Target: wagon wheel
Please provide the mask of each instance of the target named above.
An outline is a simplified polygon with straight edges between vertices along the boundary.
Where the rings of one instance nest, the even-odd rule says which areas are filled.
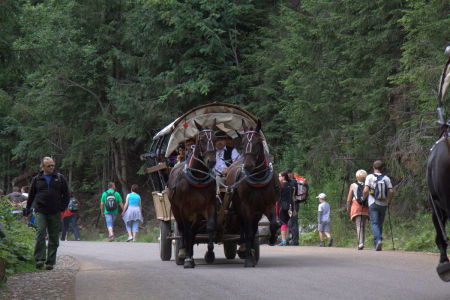
[[[225,257],[228,259],[234,259],[236,255],[237,251],[237,245],[235,242],[225,241],[224,244],[224,249]]]
[[[175,249],[174,253],[175,257],[175,263],[178,265],[183,265],[184,263],[184,258],[186,257],[179,257],[180,248],[181,244],[181,239],[176,239],[175,242]],[[174,222],[174,232],[175,236],[180,236],[181,238],[181,234],[178,229],[176,222]]]
[[[170,221],[160,221],[160,254],[161,260],[166,261],[170,260],[171,256],[172,249],[171,248],[171,240],[167,238],[170,236]]]

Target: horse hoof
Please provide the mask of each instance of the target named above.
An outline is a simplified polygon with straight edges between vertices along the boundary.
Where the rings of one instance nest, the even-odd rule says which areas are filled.
[[[185,259],[185,253],[186,255],[185,250],[184,248],[180,248],[178,254],[178,258],[181,259]]]
[[[194,268],[195,267],[195,263],[193,259],[185,259],[184,266],[185,269],[192,268]]]
[[[241,244],[239,247],[238,251],[237,252],[238,255],[240,259],[242,259],[246,258],[246,248],[245,244]]]
[[[238,250],[238,252],[237,253],[240,259],[245,259],[246,255],[246,253]]]
[[[445,263],[441,263],[437,266],[436,270],[438,274],[441,279],[442,280],[446,282],[450,282],[450,263],[448,262],[443,262]]]
[[[253,259],[254,258],[246,258],[245,261],[244,267],[255,267],[256,264],[255,263]]]
[[[269,238],[269,244],[270,246],[274,246],[276,243],[277,237],[276,235],[274,236]]]
[[[215,259],[215,255],[213,251],[207,251],[204,258],[205,260],[208,264],[212,264],[213,263]]]

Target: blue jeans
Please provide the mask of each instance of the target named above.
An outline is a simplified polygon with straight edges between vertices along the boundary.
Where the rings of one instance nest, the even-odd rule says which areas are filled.
[[[139,231],[138,229],[139,221],[129,221],[126,223],[126,227],[127,231],[137,232]]]
[[[383,240],[382,239],[382,233],[383,225],[385,217],[387,206],[382,206],[378,205],[375,203],[369,206],[370,218],[370,219],[372,226],[372,230],[374,238],[373,244],[375,249],[378,242]]]
[[[73,230],[76,241],[77,240],[81,239],[80,238],[79,232],[76,224],[79,218],[79,215],[75,214],[74,214],[63,219],[63,224],[64,226],[62,234],[61,239],[62,240],[64,241],[68,235],[69,225],[70,223]]]
[[[117,214],[113,214],[107,213],[105,215],[105,219],[107,228],[113,228],[113,225],[115,220],[117,216]]]

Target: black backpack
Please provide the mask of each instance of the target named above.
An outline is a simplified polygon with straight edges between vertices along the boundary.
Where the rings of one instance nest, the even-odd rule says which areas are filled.
[[[364,183],[355,182],[357,185],[356,200],[358,203],[359,204],[363,206],[367,206],[367,199],[363,200],[363,197]]]
[[[105,207],[107,211],[111,212],[116,210],[117,209],[117,205],[116,200],[114,194],[114,192],[107,192],[106,200],[105,203]]]

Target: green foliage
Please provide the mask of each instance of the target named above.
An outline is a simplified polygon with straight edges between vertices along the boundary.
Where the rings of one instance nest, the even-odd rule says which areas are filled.
[[[6,267],[6,274],[10,275],[16,272],[30,271],[34,269],[34,258],[33,254],[34,246],[34,238],[35,234],[33,230],[27,227],[21,220],[18,222],[12,214],[12,206],[4,199],[0,199],[0,221],[6,229],[7,233],[5,237],[0,239],[0,257],[4,260]]]

